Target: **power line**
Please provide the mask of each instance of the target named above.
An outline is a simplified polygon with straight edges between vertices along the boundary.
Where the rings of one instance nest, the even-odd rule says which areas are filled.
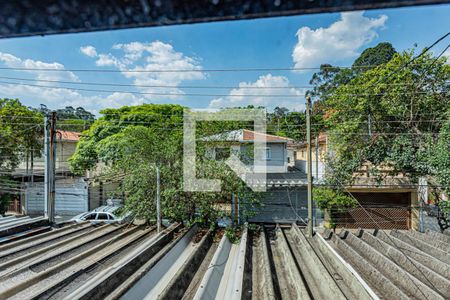
[[[183,96],[206,97],[252,97],[275,98],[297,98],[306,96],[306,94],[284,94],[286,95],[278,94],[273,95],[263,94],[209,94],[187,93],[171,93],[149,92],[140,92],[132,91],[114,90],[92,89],[57,86],[51,86],[31,84],[24,83],[12,82],[0,81],[0,84],[7,85],[17,85],[35,87],[53,89],[63,89],[75,91],[85,91],[90,92],[111,93],[134,94],[140,95],[171,96]],[[427,91],[414,91],[416,92],[408,91],[398,91],[398,94],[404,95],[405,94],[445,94],[450,91],[435,91],[431,92]],[[386,93],[362,93],[356,94],[352,93],[344,94],[345,95],[357,97],[358,96],[373,96],[392,95],[392,92]]]
[[[113,86],[130,87],[153,88],[175,88],[198,89],[287,89],[298,88],[296,89],[305,88],[314,88],[314,85],[294,86],[219,86],[179,85],[151,85],[129,84],[114,83],[92,82],[79,82],[71,81],[51,80],[37,79],[14,77],[0,76],[0,79],[16,80],[21,81],[42,82],[51,83],[66,84],[81,85],[104,86]],[[380,83],[380,85],[385,86],[410,86],[415,84],[413,83]],[[353,84],[350,86],[363,86]]]
[[[11,67],[0,67],[0,70],[29,71],[59,72],[84,72],[107,73],[191,73],[214,72],[256,72],[279,71],[301,71],[316,70],[339,69],[368,69],[381,66],[380,65],[336,66],[329,66],[321,65],[323,66],[311,67],[273,67],[251,68],[218,68],[204,69],[199,67],[191,69],[118,69],[84,69],[78,68],[66,69],[44,68]],[[433,47],[442,40],[446,38],[450,33],[449,33],[439,39],[429,47],[425,48],[422,55]]]
[[[41,68],[12,67],[0,67],[0,70],[29,71],[61,72],[84,72],[107,73],[192,73],[215,72],[256,72],[279,71],[293,71],[310,70],[333,69],[365,69],[375,67],[378,65],[369,65],[367,66],[331,66],[309,67],[289,67],[267,68],[233,68],[211,69],[159,69],[147,70],[149,69],[63,69]]]

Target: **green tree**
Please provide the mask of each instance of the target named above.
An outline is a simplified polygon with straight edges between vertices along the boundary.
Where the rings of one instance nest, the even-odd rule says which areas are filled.
[[[5,98],[0,100],[0,215],[5,212],[11,198],[11,194],[17,193],[17,182],[13,181],[8,174],[16,168],[20,162],[37,157],[41,155],[43,132],[43,119],[41,114],[34,111],[21,104],[18,99],[11,99]]]
[[[319,71],[313,74],[309,83],[314,87],[311,90],[307,91],[307,95],[311,97],[313,101],[313,122],[315,125],[313,128],[316,133],[327,129],[324,119],[328,118],[327,113],[331,110],[328,106],[328,99],[333,96],[338,88],[347,84],[357,76],[377,66],[384,65],[390,61],[396,52],[393,46],[389,43],[383,42],[372,48],[365,49],[360,56],[356,59],[351,68],[343,68],[335,67],[329,64],[322,64]]]
[[[382,42],[374,47],[365,49],[362,53],[354,62],[352,66],[354,67],[355,71],[364,72],[364,71],[373,67],[385,64],[391,60],[396,52],[394,48],[391,43],[386,42]]]
[[[332,228],[336,228],[337,224],[337,219],[341,213],[348,211],[348,210],[357,206],[357,201],[352,197],[348,195],[342,191],[328,188],[321,187],[313,189],[313,197],[316,204],[318,208],[324,211],[328,214],[330,226]]]
[[[21,104],[18,99],[11,99],[5,98],[0,100],[0,171],[11,171],[16,168],[21,161],[25,159],[28,154],[38,158],[41,154],[43,135],[43,118],[41,114],[34,111]]]
[[[364,164],[370,164],[369,172],[380,181],[386,176],[402,173],[415,180],[423,176],[429,178],[430,183],[435,182],[434,186],[442,191],[442,186],[448,186],[448,143],[449,143],[447,126],[450,106],[449,95],[450,65],[446,64],[445,58],[436,59],[430,55],[423,55],[412,64],[407,64],[413,58],[413,51],[396,54],[387,64],[373,68],[357,75],[349,82],[338,87],[326,101],[329,109],[327,123],[332,155],[329,159],[329,180],[339,180],[340,182],[351,183],[355,172]],[[380,167],[387,170],[391,172],[380,172]]]
[[[67,106],[64,108],[55,110],[57,117],[57,129],[68,131],[82,132],[90,127],[95,119],[95,115],[81,107],[77,107],[76,109],[71,106]],[[41,104],[39,108],[34,109],[34,110],[43,114],[44,115],[49,113],[52,111],[45,104]]]
[[[88,169],[95,169],[99,161],[105,165],[102,170],[103,174],[107,178],[120,178],[121,184],[118,192],[125,196],[125,208],[136,216],[150,221],[155,219],[156,167],[161,169],[161,191],[162,211],[164,216],[173,220],[197,220],[207,225],[217,218],[220,211],[219,204],[230,199],[232,194],[236,194],[252,204],[257,202],[257,198],[244,184],[223,162],[219,162],[206,158],[204,146],[198,142],[197,169],[197,176],[201,178],[216,178],[222,180],[222,191],[218,193],[189,193],[183,191],[183,107],[178,105],[164,105],[148,104],[134,107],[123,107],[119,109],[108,109],[101,112],[104,116],[95,121],[91,128],[85,132],[70,163],[73,170],[80,173]],[[232,127],[227,121],[222,128],[218,122],[200,122],[198,129],[200,135],[206,135],[221,132]]]
[[[306,124],[306,117],[305,112],[289,111],[289,109],[282,107],[276,107],[273,112],[267,113],[267,133],[287,137],[292,138],[296,140],[305,140]]]

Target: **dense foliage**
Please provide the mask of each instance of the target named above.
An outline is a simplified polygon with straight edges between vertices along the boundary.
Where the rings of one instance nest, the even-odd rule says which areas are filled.
[[[57,129],[68,131],[80,132],[88,129],[95,119],[95,115],[88,111],[87,111],[82,107],[75,108],[71,106],[67,106],[67,107],[60,109],[55,110],[57,117]],[[34,109],[34,110],[43,114],[44,115],[49,113],[52,111],[45,105],[41,104],[39,108]]]
[[[5,98],[0,100],[0,171],[11,171],[28,155],[37,157],[41,155],[43,132],[43,118],[41,114],[34,111],[21,104],[18,99],[9,99]]]
[[[391,43],[381,43],[374,47],[365,49],[360,56],[356,59],[351,68],[345,68],[335,67],[329,64],[321,64],[319,72],[313,74],[310,83],[313,87],[311,90],[307,91],[307,95],[311,97],[313,101],[313,113],[312,120],[314,134],[327,130],[326,122],[324,120],[333,109],[328,100],[335,94],[337,89],[344,85],[348,84],[353,79],[363,73],[378,66],[382,66],[389,62],[396,52]]]
[[[448,93],[450,74],[450,66],[445,63],[445,59],[436,60],[428,55],[424,55],[413,65],[401,68],[411,60],[413,53],[407,52],[395,55],[386,65],[374,68],[358,75],[347,84],[339,86],[327,101],[327,105],[330,109],[327,120],[333,155],[329,161],[334,177],[349,182],[352,178],[352,174],[364,164],[369,164],[369,173],[380,179],[387,175],[406,174],[413,180],[426,175],[439,182],[445,183],[446,172],[437,171],[448,165],[448,141],[445,131],[447,127],[450,105]]]
[[[178,105],[165,105],[147,104],[133,107],[123,107],[119,109],[108,109],[101,112],[104,116],[95,121],[91,128],[85,132],[70,163],[75,172],[81,173],[89,169],[99,172],[105,178],[120,180],[121,184],[118,192],[125,196],[125,208],[137,217],[152,221],[155,217],[156,177],[156,167],[160,167],[161,181],[161,205],[163,216],[175,220],[184,220],[197,221],[207,224],[216,219],[221,211],[221,203],[229,203],[233,193],[252,204],[256,202],[256,197],[232,171],[222,162],[209,159],[202,155],[197,155],[197,177],[222,179],[222,191],[218,193],[193,192],[189,193],[183,191],[183,107]],[[200,134],[211,134],[232,128],[231,124],[224,124],[222,128],[218,121],[211,124],[199,124]],[[204,150],[199,143],[198,150],[201,154]],[[100,170],[98,162],[104,165]]]
[[[313,191],[313,198],[318,208],[328,213],[330,225],[334,229],[337,225],[337,221],[336,219],[340,213],[348,211],[348,210],[357,206],[357,201],[352,197],[339,190],[328,188],[323,187],[319,188],[315,188]]]
[[[314,99],[313,112],[317,119],[323,118],[313,130],[328,132],[329,149],[326,164],[326,180],[329,185],[341,187],[353,184],[363,166],[368,168],[369,175],[380,184],[389,176],[403,175],[414,183],[421,177],[426,178],[431,187],[432,197],[438,201],[445,195],[449,196],[450,180],[450,100],[449,96],[450,78],[450,65],[445,58],[437,58],[427,53],[410,63],[414,56],[414,51],[399,53],[388,43],[381,43],[375,47],[367,49],[356,59],[351,68],[342,69],[327,65],[322,65],[320,71],[312,76],[311,83],[315,87],[307,93]]]

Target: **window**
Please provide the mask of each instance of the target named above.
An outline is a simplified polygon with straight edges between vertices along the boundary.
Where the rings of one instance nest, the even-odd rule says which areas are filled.
[[[97,220],[108,220],[108,215],[105,213],[99,213],[97,217]]]
[[[215,156],[216,160],[224,160],[230,157],[230,148],[220,147],[215,149]]]
[[[83,219],[88,220],[95,220],[96,218],[97,213],[96,215],[96,213],[92,213],[90,214],[89,214]]]
[[[264,155],[263,153],[263,158],[261,159],[266,160],[270,160],[271,158],[271,148],[267,147],[266,146],[264,154],[265,153]]]

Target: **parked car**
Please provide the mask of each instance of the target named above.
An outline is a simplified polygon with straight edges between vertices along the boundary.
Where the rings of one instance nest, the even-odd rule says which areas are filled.
[[[98,223],[102,222],[109,223],[128,221],[129,217],[127,214],[124,216],[117,216],[114,212],[120,207],[116,206],[103,206],[97,208],[90,212],[86,212],[76,216],[71,219],[76,222],[81,222],[88,221]]]

